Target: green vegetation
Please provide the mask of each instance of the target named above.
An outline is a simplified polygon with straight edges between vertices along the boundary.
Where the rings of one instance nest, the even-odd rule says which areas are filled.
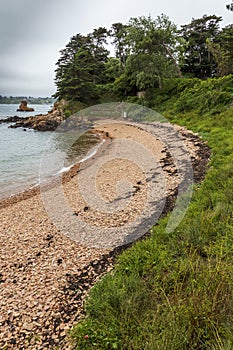
[[[152,89],[142,102],[154,107],[172,121],[198,132],[208,143],[212,150],[210,167],[203,183],[195,186],[193,198],[183,221],[173,233],[166,233],[165,228],[169,216],[161,220],[151,231],[151,237],[138,242],[119,256],[114,270],[94,286],[86,303],[86,317],[75,326],[71,334],[78,349],[162,350],[197,350],[201,349],[216,350],[229,350],[233,348],[233,175],[233,109],[228,106],[232,100],[233,76],[227,76],[222,78],[205,80],[195,79],[173,79],[164,81],[164,91]]]
[[[233,24],[220,29],[222,18],[214,15],[205,15],[201,18],[192,20],[190,24],[184,25],[179,29],[165,14],[154,19],[150,16],[146,17],[131,18],[127,24],[114,23],[110,29],[101,27],[86,35],[78,34],[72,37],[62,52],[57,64],[55,81],[57,90],[54,96],[59,100],[78,101],[87,106],[100,103],[126,99],[130,96],[135,97],[140,91],[147,92],[152,89],[158,89],[163,90],[167,79],[182,78],[195,78],[204,79],[222,77],[233,73]],[[108,48],[110,41],[115,51],[115,57],[111,57]]]
[[[85,36],[79,34],[73,37],[63,51],[57,65],[56,77],[57,91],[55,97],[69,101],[64,106],[66,116],[85,106],[103,102],[122,101],[134,102],[151,108],[161,113],[171,121],[183,125],[200,134],[208,143],[212,150],[212,156],[207,176],[203,183],[195,186],[193,198],[183,221],[173,233],[168,234],[165,230],[169,215],[151,229],[151,237],[137,243],[118,257],[114,271],[103,278],[92,290],[86,304],[86,317],[73,328],[72,335],[77,349],[160,350],[233,350],[233,166],[233,110],[231,106],[233,99],[233,44],[233,24],[220,29],[221,16],[206,16],[193,20],[179,29],[163,14],[155,19],[149,17],[131,18],[127,24],[117,23],[113,24],[110,30],[102,27]],[[106,46],[110,39],[115,46],[115,57],[110,57]],[[142,91],[144,97],[138,98],[137,93]]]
[[[141,100],[129,98],[129,100],[145,104],[154,109],[160,112],[164,112],[170,110],[176,113],[180,113],[195,112],[196,114],[203,115],[204,113],[208,113],[212,115],[217,114],[227,109],[233,100],[233,75],[229,75],[221,78],[210,78],[206,80],[202,80],[197,78],[169,79],[164,81],[164,87],[162,91],[159,89],[151,89],[146,92],[145,100]]]
[[[230,3],[232,4],[227,4],[226,7],[228,10],[233,11],[233,2]]]
[[[207,78],[215,75],[216,71],[216,59],[212,53],[208,45],[207,46],[207,41],[214,44],[216,42],[220,32],[219,28],[219,24],[223,18],[215,16],[208,16],[204,15],[203,18],[197,19],[193,19],[190,24],[182,26],[182,33],[186,43],[187,43],[184,49],[184,54],[183,71],[196,77],[201,78]]]
[[[49,104],[54,103],[54,98],[46,97],[42,97],[36,98],[29,96],[30,97],[20,96],[11,96],[9,97],[0,95],[0,104],[21,104],[19,103],[23,100],[28,100],[26,101],[30,104]]]
[[[71,38],[65,49],[61,51],[61,58],[57,61],[56,77],[55,81],[57,86],[57,92],[54,96],[68,100],[78,100],[83,103],[87,104],[94,103],[98,101],[97,85],[104,83],[104,74],[105,64],[107,60],[108,51],[105,49],[107,30],[104,28],[100,28],[85,36],[78,34]]]

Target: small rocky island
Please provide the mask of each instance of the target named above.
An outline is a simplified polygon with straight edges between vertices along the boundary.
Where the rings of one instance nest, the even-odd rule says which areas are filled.
[[[26,100],[22,100],[18,109],[17,110],[17,111],[28,112],[33,112],[34,110],[33,108],[29,108],[27,105],[27,101]]]
[[[57,103],[59,102],[55,102],[53,106],[53,109],[46,114],[39,114],[39,115],[23,117],[15,115],[16,116],[11,116],[0,119],[0,124],[5,123],[10,123],[9,127],[10,128],[17,128],[21,127],[25,130],[24,131],[27,129],[33,129],[39,131],[54,131],[61,123],[64,119],[64,115],[61,107],[63,102]],[[18,109],[17,111],[22,111],[22,109]],[[21,106],[23,101],[21,101],[20,108]],[[26,110],[29,111],[29,109]]]

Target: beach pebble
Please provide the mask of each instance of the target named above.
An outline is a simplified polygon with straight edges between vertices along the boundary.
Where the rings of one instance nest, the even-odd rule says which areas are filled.
[[[0,201],[0,277],[1,299],[0,332],[0,348],[36,350],[51,349],[69,350],[70,346],[66,331],[83,315],[83,304],[90,288],[107,272],[113,268],[114,255],[112,249],[104,247],[96,248],[73,241],[59,229],[55,225],[49,217],[46,211],[38,188],[7,199]],[[102,228],[108,227],[117,228],[136,218],[143,207],[148,183],[144,177],[143,172],[136,168],[131,173],[129,162],[125,161],[118,161],[115,166],[111,163],[103,169],[97,178],[96,185],[106,201],[113,201],[120,196],[129,197],[130,203],[114,214],[102,213],[90,206],[80,195],[77,188],[78,165],[68,174],[64,175],[63,187],[66,197],[71,209],[71,216],[75,221],[80,218],[94,225],[98,234],[98,239],[101,240]],[[147,135],[153,128],[153,124],[148,124],[146,131],[139,125],[127,126],[123,123],[106,124],[103,128],[112,142],[118,137],[142,142],[157,154],[166,177],[168,185],[167,194],[175,198],[179,181],[176,167],[163,143],[151,143],[151,136]],[[203,179],[209,158],[208,147],[203,145],[198,136],[177,126],[177,130],[182,136],[189,151],[193,158],[194,174],[196,181]],[[129,188],[129,193],[125,192],[118,194],[116,187],[117,182],[126,172],[130,174],[132,184]],[[104,147],[99,152],[104,156]],[[101,132],[101,127],[97,124],[96,128]]]

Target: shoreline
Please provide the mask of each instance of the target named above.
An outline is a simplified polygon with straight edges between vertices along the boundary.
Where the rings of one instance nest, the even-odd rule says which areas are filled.
[[[0,283],[2,290],[2,300],[0,320],[0,347],[6,346],[10,349],[20,348],[33,349],[52,349],[57,346],[62,350],[70,350],[70,345],[67,331],[83,314],[83,304],[89,290],[104,274],[112,269],[116,255],[123,249],[127,248],[127,245],[113,249],[88,247],[74,241],[59,231],[51,221],[43,205],[38,187],[17,197],[1,208],[0,217],[0,244],[1,248],[0,263]],[[104,219],[109,224],[108,217],[98,217],[97,213],[88,209],[86,213],[83,200],[77,201],[77,172],[81,166],[84,175],[87,169],[107,152],[111,152],[116,137],[129,138],[142,142],[156,152],[161,161],[161,166],[169,180],[170,192],[170,197],[164,208],[164,214],[170,210],[174,204],[176,193],[177,183],[174,179],[176,175],[173,162],[166,147],[155,140],[154,146],[150,141],[151,137],[137,125],[127,125],[127,123],[116,122],[99,128],[96,124],[92,132],[100,131],[106,140],[94,156],[81,164],[77,164],[62,176],[65,193],[73,211],[85,219],[94,220],[97,225],[96,231],[100,232]],[[206,144],[201,141],[198,136],[183,128],[177,127],[181,136],[185,140],[191,156],[194,172],[194,180],[199,183],[204,177],[207,169],[210,152]],[[113,187],[106,187],[107,183],[112,185],[112,176],[122,175],[119,163],[115,167],[111,164],[103,169],[98,184],[103,189],[106,196],[111,199],[114,194]],[[144,185],[143,180],[139,190],[135,195],[134,209],[126,215],[133,215],[140,207],[140,202],[143,197]],[[132,180],[138,183],[142,175],[135,172]],[[121,218],[116,218],[116,226],[121,224]],[[150,123],[147,128],[154,128]]]
[[[86,158],[89,152],[96,147],[101,147],[104,145],[101,143],[107,141],[108,144],[109,138],[101,131],[92,129],[87,132],[90,133],[95,134],[100,136],[100,142],[98,143],[89,150],[87,152],[80,161],[71,165],[67,171],[63,172],[61,168],[61,173],[53,174],[54,178],[48,181],[51,182],[56,181],[56,176],[60,176],[64,177],[62,181],[69,181],[72,177],[76,175],[81,163],[82,163],[90,158],[88,157],[89,158]],[[2,198],[0,198],[0,209],[4,208],[15,203],[25,200],[40,193],[40,190],[41,184],[39,183],[36,184],[31,186],[32,187],[22,189],[22,191],[17,192],[10,195],[7,195]],[[95,155],[99,150],[97,149],[95,153],[90,156],[91,159],[91,157]],[[49,187],[49,182],[48,185]]]

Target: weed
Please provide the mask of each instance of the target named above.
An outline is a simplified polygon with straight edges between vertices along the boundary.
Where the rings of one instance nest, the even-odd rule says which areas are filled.
[[[185,126],[202,135],[212,149],[212,154],[209,171],[202,184],[194,187],[194,195],[184,220],[174,232],[169,234],[165,232],[167,218],[162,219],[152,230],[151,238],[138,242],[119,256],[114,272],[105,276],[92,290],[86,304],[87,317],[71,330],[76,343],[76,349],[165,350],[229,350],[233,348],[233,276],[232,272],[233,250],[233,142],[232,134],[233,118],[232,109],[227,109],[232,89],[232,76],[223,78],[201,81],[197,79],[169,80],[163,93],[156,97],[154,91],[150,93],[147,101],[155,106],[162,102],[165,116],[172,121]]]

